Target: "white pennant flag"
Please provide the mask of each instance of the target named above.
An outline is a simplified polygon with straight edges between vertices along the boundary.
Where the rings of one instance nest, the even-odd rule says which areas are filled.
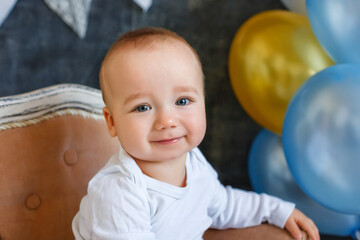
[[[144,11],[147,11],[150,7],[152,4],[152,0],[133,0],[136,4],[140,6]]]
[[[66,24],[72,28],[77,35],[81,38],[85,37],[88,24],[89,13],[90,11],[92,0],[44,0],[48,7],[52,10],[59,15],[59,16]],[[140,6],[144,11],[148,10],[152,4],[152,0],[133,0],[136,4]],[[0,0],[0,2],[3,1],[5,0]]]
[[[0,0],[0,27],[5,20],[11,11],[17,1],[18,0]]]
[[[75,31],[80,38],[85,38],[88,22],[88,18],[91,6],[92,0],[44,0],[48,7],[58,14],[61,19],[69,26]]]

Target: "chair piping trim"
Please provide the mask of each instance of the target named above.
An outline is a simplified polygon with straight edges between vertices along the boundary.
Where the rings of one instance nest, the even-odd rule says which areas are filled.
[[[56,117],[64,116],[68,115],[75,116],[81,116],[85,118],[88,118],[96,120],[104,120],[104,118],[102,114],[98,114],[79,109],[66,108],[68,109],[59,110],[52,112],[46,114],[35,118],[28,119],[24,119],[20,121],[10,122],[0,125],[0,132],[4,130],[22,127],[24,127],[36,124],[46,120],[52,119]]]

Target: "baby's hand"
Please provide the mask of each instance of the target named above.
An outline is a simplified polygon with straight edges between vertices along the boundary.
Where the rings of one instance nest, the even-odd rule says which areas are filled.
[[[291,234],[295,239],[301,239],[301,231],[300,229],[304,230],[312,240],[320,240],[319,232],[316,226],[313,221],[304,215],[303,213],[296,209],[294,209],[294,210],[290,216],[285,224],[285,227]]]

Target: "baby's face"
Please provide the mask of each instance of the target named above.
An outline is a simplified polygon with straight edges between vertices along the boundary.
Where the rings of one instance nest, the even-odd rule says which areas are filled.
[[[112,135],[118,137],[123,148],[135,159],[149,161],[166,161],[185,157],[187,152],[200,144],[205,134],[206,121],[202,74],[199,64],[190,49],[184,44],[180,42],[174,42],[155,49],[123,49],[121,56],[113,56],[106,68],[106,78],[109,83],[110,112],[113,122],[107,121]]]

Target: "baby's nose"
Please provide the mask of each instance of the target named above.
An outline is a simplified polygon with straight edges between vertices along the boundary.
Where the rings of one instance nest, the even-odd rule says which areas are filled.
[[[173,128],[177,126],[177,123],[176,116],[170,112],[163,112],[159,113],[156,119],[155,125],[155,129],[160,130],[169,128]]]

